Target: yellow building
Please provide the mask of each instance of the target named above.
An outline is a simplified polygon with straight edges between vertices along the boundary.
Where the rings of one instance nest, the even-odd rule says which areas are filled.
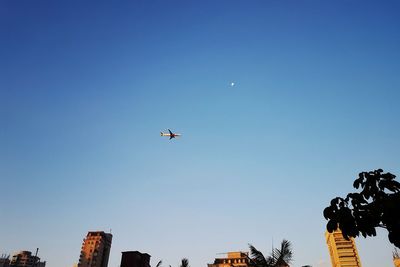
[[[217,258],[215,259],[213,264],[208,264],[208,267],[248,267],[249,265],[249,261],[248,252],[227,252],[227,257],[221,258]]]
[[[393,253],[393,262],[395,267],[400,267],[400,255],[396,248],[395,249]]]
[[[78,267],[107,267],[111,247],[112,237],[111,233],[106,233],[102,231],[97,231],[95,232],[88,232],[87,236],[83,241],[81,252],[79,260]]]
[[[347,240],[343,237],[342,233],[339,229],[332,233],[326,232],[325,236],[329,251],[332,263],[332,267],[361,267],[361,264],[356,246],[354,239]]]

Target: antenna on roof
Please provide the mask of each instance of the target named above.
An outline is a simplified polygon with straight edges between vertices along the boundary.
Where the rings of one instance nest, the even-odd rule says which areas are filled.
[[[32,266],[35,267],[37,263],[37,257],[39,249],[40,248],[36,248],[36,254],[35,252],[34,262]]]

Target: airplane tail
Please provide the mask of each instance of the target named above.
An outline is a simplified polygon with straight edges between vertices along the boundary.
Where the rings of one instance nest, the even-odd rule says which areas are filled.
[[[160,132],[161,136],[164,136],[163,132]]]

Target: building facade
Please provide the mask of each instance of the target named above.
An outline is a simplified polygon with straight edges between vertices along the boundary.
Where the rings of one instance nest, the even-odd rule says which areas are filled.
[[[121,262],[120,267],[150,267],[150,255],[146,253],[141,253],[138,251],[124,251],[126,252],[122,252]]]
[[[45,267],[46,263],[45,261],[41,262],[39,257],[32,255],[32,252],[28,251],[20,251],[12,256],[9,266],[12,267]]]
[[[400,254],[396,248],[395,249],[393,252],[393,262],[395,267],[400,267]]]
[[[210,267],[249,267],[249,261],[248,252],[226,252],[226,257],[220,258],[215,258],[214,263],[210,264],[206,264]]]
[[[93,232],[88,232],[87,236],[83,241],[79,260],[78,267],[107,267],[108,263],[111,246],[112,238],[112,233],[106,233],[102,231],[95,231]]]
[[[10,256],[6,254],[4,254],[0,256],[0,267],[9,267],[10,261]]]
[[[400,258],[394,258],[393,261],[395,267],[400,267]]]
[[[332,233],[326,232],[325,236],[329,251],[332,264],[332,267],[361,267],[361,263],[356,246],[354,239],[350,237],[350,240],[346,240],[343,236],[341,231],[337,230]]]

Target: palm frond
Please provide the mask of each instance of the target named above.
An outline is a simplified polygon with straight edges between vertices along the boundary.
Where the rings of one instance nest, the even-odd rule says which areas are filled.
[[[265,267],[269,266],[268,263],[267,259],[264,257],[263,253],[258,250],[253,246],[250,243],[249,245],[251,258],[250,258],[257,267]]]
[[[275,262],[274,258],[272,256],[268,256],[266,259],[267,264],[266,265],[266,266],[271,267],[273,267],[275,263]]]
[[[281,243],[281,245],[280,249],[274,249],[272,256],[274,260],[275,264],[275,266],[282,266],[287,265],[291,262],[293,258],[293,254],[292,247],[290,241],[284,239]]]
[[[183,258],[181,262],[181,263],[180,267],[190,267],[189,264],[189,262],[187,258]]]

